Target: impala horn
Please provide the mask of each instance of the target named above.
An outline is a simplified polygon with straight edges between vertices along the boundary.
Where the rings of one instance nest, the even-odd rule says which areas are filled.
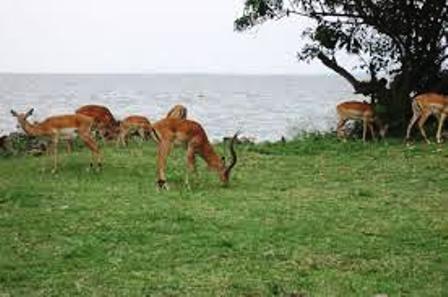
[[[26,114],[25,118],[26,116],[26,118],[32,115],[34,111],[34,108],[31,108]]]
[[[224,173],[226,177],[229,177],[231,171],[234,166],[236,165],[237,161],[237,155],[234,146],[236,140],[237,140],[239,132],[237,132],[232,138],[230,142],[229,149],[230,149],[231,159],[230,163],[225,170],[225,173]]]

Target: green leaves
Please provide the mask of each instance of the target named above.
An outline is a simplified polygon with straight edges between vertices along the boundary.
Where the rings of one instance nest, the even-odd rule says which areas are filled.
[[[236,31],[243,31],[252,27],[260,23],[273,18],[280,13],[284,14],[283,9],[283,0],[246,0],[244,4],[244,12],[242,16],[234,21],[234,27]]]
[[[314,39],[319,42],[322,46],[328,49],[334,50],[341,36],[341,32],[339,31],[337,27],[334,27],[330,25],[324,23],[318,25],[315,31]]]
[[[357,68],[372,72],[382,71],[389,75],[396,74],[403,71],[413,71],[410,85],[418,86],[420,77],[436,76],[438,71],[442,70],[442,64],[448,42],[445,36],[448,25],[448,6],[444,0],[403,1],[333,0],[314,1],[310,0],[297,0],[285,2],[281,0],[245,0],[243,15],[235,21],[235,29],[241,31],[248,29],[273,18],[292,17],[306,17],[316,21],[317,25],[298,29],[305,33],[301,36],[308,38],[300,52],[299,59],[303,60],[316,57],[316,48],[333,52],[338,51],[361,57]],[[434,67],[424,67],[430,64],[435,64]],[[402,65],[407,65],[407,69],[401,69]],[[422,70],[429,73],[421,75]]]
[[[446,75],[442,73],[447,69],[448,53],[448,6],[446,0],[421,0],[417,1],[399,0],[394,1],[350,0],[293,0],[284,2],[279,0],[246,0],[243,15],[235,21],[235,29],[241,31],[249,29],[266,21],[286,17],[306,18],[315,21],[310,26],[298,26],[303,44],[297,55],[298,60],[308,62],[317,58],[326,66],[346,79],[353,87],[355,92],[371,97],[384,104],[391,110],[391,104],[396,112],[392,114],[388,120],[402,124],[410,111],[409,94],[427,91],[448,92],[439,86],[446,85]],[[350,72],[335,58],[341,55],[352,56],[351,61],[358,61]],[[364,81],[357,79],[360,69],[368,79]],[[355,70],[357,75],[350,73]]]

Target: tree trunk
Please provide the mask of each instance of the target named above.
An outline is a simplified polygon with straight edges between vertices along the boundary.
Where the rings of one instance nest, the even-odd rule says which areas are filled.
[[[323,64],[347,80],[353,87],[355,93],[371,97],[373,103],[376,104],[376,112],[383,122],[389,124],[389,135],[400,137],[404,135],[408,122],[411,116],[411,107],[410,94],[412,90],[411,85],[412,77],[411,72],[404,70],[394,78],[388,89],[387,84],[387,80],[383,78],[379,80],[373,75],[371,81],[359,81],[350,73],[345,69],[339,65],[335,59],[328,57],[322,53],[318,53],[317,57]]]
[[[403,137],[409,120],[411,116],[411,102],[409,98],[409,92],[402,90],[390,90],[385,94],[378,98],[378,104],[385,108],[379,109],[378,115],[384,122],[389,124],[389,135],[399,137]]]

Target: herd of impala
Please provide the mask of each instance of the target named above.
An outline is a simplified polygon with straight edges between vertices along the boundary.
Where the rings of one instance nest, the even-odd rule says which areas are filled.
[[[448,96],[432,92],[428,93],[423,93],[414,97],[411,102],[413,114],[406,131],[406,142],[410,141],[410,136],[412,128],[417,121],[421,133],[426,142],[429,144],[430,142],[425,132],[424,125],[429,117],[433,114],[438,120],[438,127],[436,135],[437,143],[441,143],[442,128],[445,120],[448,115]],[[342,137],[344,134],[342,130],[345,124],[349,120],[358,120],[363,122],[363,141],[366,141],[367,129],[368,127],[374,139],[375,138],[374,123],[378,126],[380,135],[384,138],[388,128],[388,124],[384,125],[376,115],[375,116],[374,106],[364,101],[363,102],[355,101],[348,101],[338,104],[336,108],[339,120],[337,127],[337,133],[338,137]]]
[[[56,172],[58,163],[58,144],[60,140],[66,140],[70,151],[71,143],[76,133],[92,154],[91,167],[101,168],[101,154],[95,138],[91,134],[95,129],[105,141],[117,140],[117,145],[125,145],[127,137],[132,133],[136,132],[144,139],[151,137],[157,144],[157,183],[158,189],[168,189],[165,172],[166,168],[166,160],[174,144],[184,144],[187,148],[187,166],[189,172],[195,171],[196,154],[204,159],[210,169],[215,170],[223,184],[228,184],[231,171],[237,161],[234,145],[238,135],[234,135],[230,142],[231,163],[226,165],[224,160],[214,150],[202,126],[197,122],[187,119],[187,109],[181,105],[175,105],[164,118],[152,124],[146,117],[138,115],[129,116],[118,122],[107,107],[99,105],[86,105],[77,109],[74,114],[51,116],[40,122],[31,123],[27,120],[35,110],[31,109],[25,113],[18,113],[11,109],[11,114],[16,117],[19,124],[28,135],[50,138],[54,162],[52,172]]]
[[[162,120],[152,123],[144,116],[132,115],[118,122],[107,107],[98,105],[86,105],[77,109],[74,114],[51,116],[41,122],[30,123],[27,118],[33,114],[33,108],[25,113],[18,113],[13,110],[10,111],[25,132],[31,136],[41,136],[50,138],[54,161],[53,172],[57,171],[58,157],[58,144],[61,139],[67,141],[69,151],[75,131],[92,154],[91,167],[101,168],[101,153],[92,131],[96,130],[105,141],[116,140],[117,145],[126,145],[128,136],[132,133],[136,133],[144,139],[152,138],[157,144],[157,189],[168,189],[166,182],[166,160],[174,144],[183,144],[187,149],[187,170],[192,173],[195,169],[196,154],[202,157],[210,169],[216,171],[222,183],[226,185],[229,181],[230,174],[237,161],[237,157],[234,147],[238,133],[231,138],[230,143],[231,162],[226,166],[224,158],[216,154],[202,126],[197,122],[187,119],[187,109],[181,105],[174,106]],[[431,114],[438,118],[438,127],[436,137],[437,143],[441,142],[442,127],[448,114],[448,96],[435,93],[425,93],[417,96],[412,100],[413,115],[406,132],[406,140],[409,140],[412,127],[417,121],[421,133],[425,141],[429,143],[424,127],[426,121]],[[359,120],[363,122],[363,141],[366,140],[367,128],[375,139],[375,130],[374,125],[378,126],[379,134],[384,138],[387,128],[375,114],[374,107],[365,101],[348,101],[338,104],[336,108],[339,119],[337,126],[337,137],[344,137],[343,127],[348,120]]]

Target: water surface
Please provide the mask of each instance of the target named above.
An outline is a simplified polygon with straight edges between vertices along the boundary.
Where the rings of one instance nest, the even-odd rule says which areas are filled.
[[[0,134],[16,130],[16,122],[9,112],[11,107],[20,113],[34,106],[35,112],[31,120],[41,120],[48,116],[64,113],[73,113],[75,109],[84,104],[102,104],[108,106],[118,119],[134,114],[146,115],[153,122],[164,116],[171,106],[180,103],[188,107],[190,117],[202,123],[211,138],[216,140],[229,135],[240,129],[245,136],[255,137],[257,141],[270,140],[277,140],[282,136],[291,137],[299,131],[328,131],[335,128],[336,122],[335,106],[337,102],[353,97],[350,85],[336,76],[323,75],[319,76],[298,76],[212,75],[172,74],[132,75],[80,75],[0,74]]]

